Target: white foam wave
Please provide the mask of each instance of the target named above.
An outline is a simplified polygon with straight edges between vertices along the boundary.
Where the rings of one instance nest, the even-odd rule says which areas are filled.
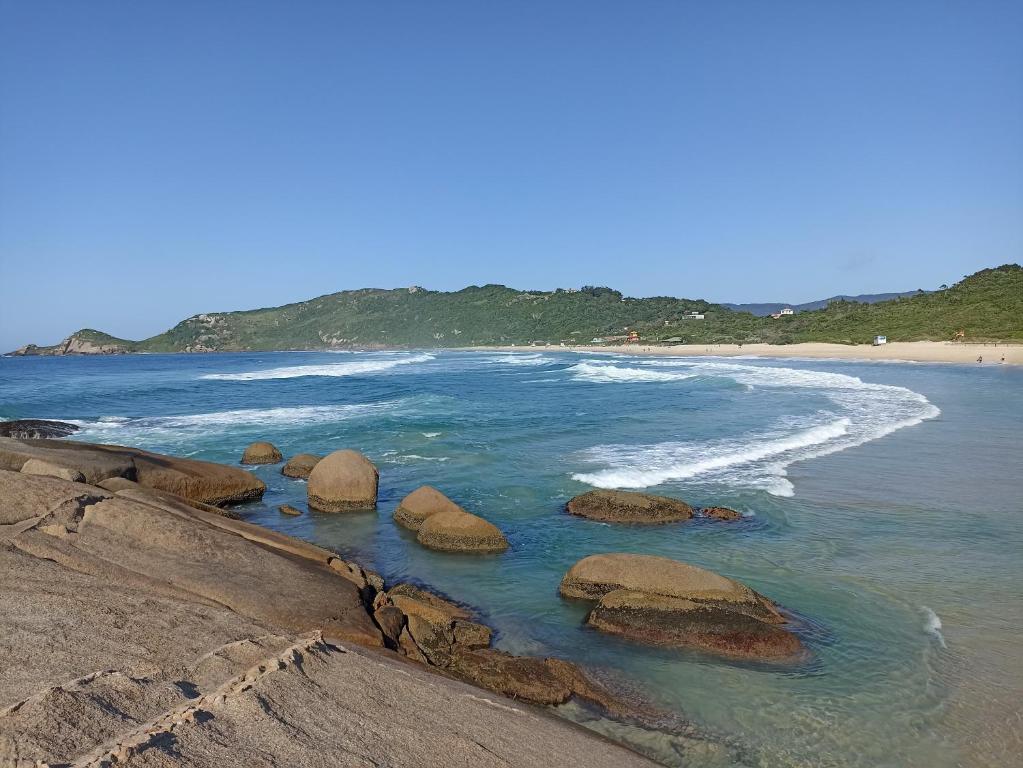
[[[786,476],[788,466],[795,462],[820,457],[869,442],[941,414],[923,395],[903,387],[865,382],[856,377],[832,372],[718,362],[675,360],[651,360],[636,362],[644,368],[620,368],[616,366],[593,366],[606,376],[607,369],[664,374],[664,368],[674,368],[677,376],[721,376],[753,388],[814,389],[830,400],[834,407],[802,420],[779,420],[774,428],[729,439],[704,442],[672,441],[643,446],[600,445],[580,455],[584,462],[604,465],[600,469],[572,474],[573,478],[598,487],[642,488],[692,478],[762,489],[779,496],[791,496],[794,488]]]
[[[921,606],[921,609],[924,614],[925,618],[924,628],[925,632],[935,637],[942,648],[947,648],[946,643],[941,631],[942,627],[942,623],[939,616],[930,608],[926,606]]]
[[[602,383],[662,382],[683,380],[693,378],[694,374],[668,372],[616,366],[596,361],[586,361],[572,366],[568,368],[575,380]]]
[[[424,432],[420,434],[429,439],[435,438],[441,435],[441,432]]]
[[[216,373],[203,375],[199,378],[210,380],[239,381],[282,379],[311,376],[342,377],[381,372],[401,366],[433,360],[434,355],[427,353],[396,357],[376,358],[346,362],[316,365],[291,366],[255,371],[235,373]]]
[[[485,362],[497,363],[516,366],[536,366],[547,365],[556,361],[552,358],[548,357],[538,353],[504,353],[483,358]]]
[[[252,426],[272,428],[321,423],[331,423],[382,413],[393,409],[403,401],[385,401],[377,403],[324,406],[304,406],[261,409],[242,409],[207,413],[135,418],[121,417],[103,417],[93,420],[67,420],[79,426],[81,430],[76,436],[97,439],[125,440],[129,437],[152,439],[169,436],[180,437]]]

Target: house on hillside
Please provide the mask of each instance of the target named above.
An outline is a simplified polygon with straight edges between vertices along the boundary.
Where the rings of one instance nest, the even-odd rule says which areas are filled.
[[[698,312],[694,311],[690,311],[682,314],[682,320],[705,320],[705,314]]]
[[[789,316],[794,315],[794,311],[791,307],[786,307],[778,312],[770,314],[773,319],[778,319],[783,316]]]

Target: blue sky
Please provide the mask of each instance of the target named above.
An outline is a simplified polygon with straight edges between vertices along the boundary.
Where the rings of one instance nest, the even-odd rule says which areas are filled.
[[[0,1],[0,350],[31,341],[50,343],[83,325],[141,339],[197,312],[270,306],[348,288],[420,285],[443,290],[496,281],[523,289],[608,284],[634,296],[668,294],[722,301],[804,301],[828,295],[935,287],[982,267],[1020,260],[1023,247],[1023,7],[1021,2],[735,2],[260,2]]]

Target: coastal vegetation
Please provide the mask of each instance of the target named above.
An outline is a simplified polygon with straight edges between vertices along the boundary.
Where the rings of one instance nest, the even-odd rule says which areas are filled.
[[[875,303],[835,300],[824,308],[775,317],[761,317],[702,300],[666,297],[632,298],[606,286],[526,292],[499,285],[471,286],[454,293],[419,288],[346,290],[285,306],[226,313],[205,313],[188,318],[162,334],[136,343],[87,328],[50,347],[24,346],[16,354],[251,351],[399,346],[408,347],[463,347],[496,345],[625,343],[631,334],[645,343],[673,344],[770,343],[826,342],[864,345],[880,333],[892,341],[1023,341],[1023,266],[1009,264],[978,272],[953,285]]]

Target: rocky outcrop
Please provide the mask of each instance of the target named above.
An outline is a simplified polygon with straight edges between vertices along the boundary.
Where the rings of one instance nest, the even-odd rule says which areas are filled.
[[[50,356],[73,355],[124,354],[134,351],[134,343],[91,329],[82,329],[52,346],[41,346],[33,344],[28,344],[9,353],[13,356]]]
[[[562,579],[560,591],[563,596],[598,601],[587,617],[589,626],[640,641],[665,645],[690,647],[735,657],[771,660],[792,658],[800,652],[802,645],[796,636],[781,626],[787,620],[773,602],[741,583],[691,565],[661,557],[629,554],[593,555],[576,563]]]
[[[303,453],[292,457],[287,462],[282,469],[282,474],[288,477],[296,479],[307,479],[312,470],[323,457],[313,454]]]
[[[131,486],[111,491],[53,478],[0,470],[0,636],[11,663],[0,668],[0,765],[141,766],[171,764],[202,768],[229,765],[362,765],[371,754],[375,763],[402,768],[460,765],[527,766],[554,764],[571,768],[639,768],[649,761],[571,725],[402,660],[378,647],[383,637],[370,618],[361,589],[383,587],[377,576],[306,543],[177,503],[121,495],[140,492]],[[566,688],[594,693],[581,683],[565,683],[557,661],[533,660],[551,672],[548,692],[528,670],[532,663],[489,651],[483,660],[462,659],[439,670],[537,701],[556,702]],[[378,606],[373,614],[412,651],[404,612],[390,604]],[[466,654],[484,653],[453,631],[452,642]],[[437,603],[410,589],[406,594],[440,611]]]
[[[78,431],[79,427],[74,424],[57,421],[32,419],[0,421],[0,437],[6,437],[20,439],[56,438],[66,437]]]
[[[243,453],[241,464],[254,465],[273,464],[283,461],[283,456],[279,449],[271,443],[262,441],[250,444]]]
[[[293,516],[299,516],[303,513],[301,510],[291,505],[278,505],[278,511],[284,515]]]
[[[310,508],[323,512],[344,512],[376,509],[379,475],[375,466],[362,454],[352,450],[340,450],[332,453],[317,463],[308,477],[307,494]]]
[[[742,519],[742,515],[737,511],[730,508],[718,506],[701,508],[701,515],[711,519],[726,521],[736,521]]]
[[[409,530],[418,531],[425,520],[432,515],[442,512],[452,511],[466,513],[463,509],[434,487],[430,486],[422,486],[403,498],[396,509],[393,517],[396,522]]]
[[[423,486],[408,495],[401,501],[394,514],[395,521],[404,527],[418,532],[417,541],[429,548],[454,552],[491,553],[501,552],[508,548],[508,543],[502,532],[495,526],[482,518],[466,511],[432,486]]]
[[[163,455],[132,448],[57,440],[40,439],[18,440],[0,437],[0,468],[18,472],[31,458],[79,472],[87,483],[94,485],[115,478],[131,479],[144,487],[167,492],[195,502],[216,506],[254,501],[262,497],[266,485],[248,472],[237,468],[209,462]]]
[[[429,548],[444,551],[474,553],[497,553],[505,551],[509,544],[500,529],[478,516],[463,512],[448,511],[432,515],[423,522],[417,536],[417,541]]]
[[[39,475],[55,477],[74,482],[84,482],[85,478],[84,474],[78,470],[71,467],[56,464],[40,459],[30,459],[22,465],[21,473],[33,475]]]
[[[604,522],[650,524],[674,522],[688,520],[693,517],[693,509],[681,500],[641,493],[612,490],[594,490],[575,497],[568,502],[567,510],[570,514]]]

